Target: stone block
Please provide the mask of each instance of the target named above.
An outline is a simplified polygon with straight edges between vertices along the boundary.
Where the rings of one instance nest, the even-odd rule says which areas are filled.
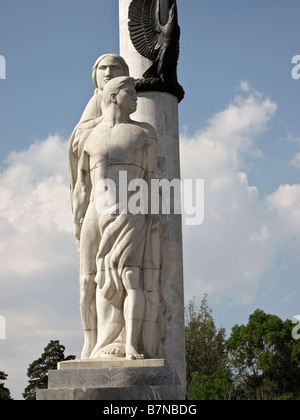
[[[132,360],[100,360],[78,360],[59,363],[58,370],[49,371],[48,380],[48,390],[37,390],[37,400],[162,400],[185,400],[185,388],[181,384],[175,369],[170,367],[166,360],[155,359],[131,361]]]
[[[186,398],[184,388],[180,385],[175,386],[147,386],[128,388],[130,387],[114,388],[82,388],[58,390],[39,390],[37,393],[37,400],[56,400],[60,401],[65,400],[74,400],[81,401],[79,400],[108,401],[149,401],[154,400],[158,401],[165,400],[173,401],[178,400],[185,400]]]

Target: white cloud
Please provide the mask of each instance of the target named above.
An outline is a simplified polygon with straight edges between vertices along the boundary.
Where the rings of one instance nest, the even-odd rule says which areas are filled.
[[[290,293],[285,296],[282,300],[283,303],[285,303],[289,301],[296,295],[298,294],[296,293],[298,292],[294,291]]]
[[[257,143],[267,129],[269,121],[274,117],[277,107],[275,103],[258,92],[253,92],[247,83],[243,82],[240,87],[245,96],[238,94],[226,108],[213,116],[202,131],[189,138],[183,134],[181,138],[181,161],[183,178],[205,178],[205,222],[197,228],[184,227],[184,242],[186,299],[206,293],[212,298],[218,298],[224,296],[246,303],[254,298],[259,289],[260,282],[265,272],[274,262],[278,252],[288,246],[291,235],[300,237],[299,222],[300,185],[279,187],[273,194],[266,198],[260,198],[258,187],[249,185],[247,174],[241,169],[247,156],[262,156]]]
[[[273,193],[268,196],[267,201],[268,208],[276,222],[274,227],[278,233],[279,239],[284,240],[291,239],[300,241],[300,184],[296,184],[292,185],[282,185]]]
[[[300,168],[300,152],[297,152],[293,157],[288,163],[288,166],[292,166],[298,168]],[[298,149],[300,148],[300,137],[296,137],[290,134],[289,133],[287,137],[284,141],[292,143],[295,143]]]
[[[1,341],[0,366],[10,373],[7,385],[12,381],[14,385],[14,392],[18,392],[17,398],[19,398],[27,383],[26,372],[28,364],[41,355],[43,349],[51,339],[61,339],[63,344],[71,344],[81,339],[78,305],[78,280],[75,243],[72,232],[71,215],[68,181],[68,163],[67,154],[68,142],[59,136],[50,136],[43,141],[34,143],[27,150],[10,153],[0,170],[0,263],[1,267],[0,278],[0,312],[7,320],[7,341]]]
[[[21,167],[26,168],[31,174],[31,178],[38,180],[44,179],[54,174],[59,174],[64,177],[65,181],[67,181],[67,146],[68,142],[58,135],[51,135],[43,141],[38,141],[31,145],[27,150],[16,152],[11,152],[4,163],[12,170],[16,167]]]
[[[56,249],[52,249],[53,243],[56,239],[58,234],[69,234],[72,230],[70,215],[69,191],[67,181],[67,143],[57,136],[51,136],[44,141],[33,144],[28,150],[20,152],[12,152],[5,162],[6,168],[1,172],[0,185],[1,202],[0,207],[0,242],[2,275],[23,274],[29,276],[49,266],[52,260],[51,255]]]
[[[289,167],[290,166],[293,166],[299,168],[300,168],[300,152],[298,153],[296,153],[292,160],[288,162]]]
[[[247,94],[251,89],[251,87],[248,81],[241,81],[239,87],[239,88],[242,92],[246,92]]]

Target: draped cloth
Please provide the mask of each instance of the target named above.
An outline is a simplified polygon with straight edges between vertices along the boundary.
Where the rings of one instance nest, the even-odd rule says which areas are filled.
[[[95,350],[98,358],[99,352],[104,352],[110,348],[119,349],[121,353],[124,352],[125,342],[125,323],[123,310],[124,300],[126,295],[123,281],[127,271],[134,267],[140,267],[140,281],[143,282],[143,274],[145,268],[149,273],[149,269],[153,268],[154,276],[160,266],[160,261],[151,259],[153,247],[157,243],[153,240],[152,220],[143,215],[122,214],[114,215],[105,213],[99,216],[99,225],[101,236],[98,253],[96,258],[97,268],[97,274],[95,278],[97,285],[97,311],[98,321],[97,344]]]
[[[96,258],[97,270],[96,282],[100,288],[102,295],[113,305],[118,308],[121,308],[123,304],[125,291],[122,279],[125,268],[136,267],[143,269],[143,258],[147,233],[147,223],[145,215],[140,215],[125,214],[113,215],[106,212],[99,217],[99,224],[101,239],[98,253]]]

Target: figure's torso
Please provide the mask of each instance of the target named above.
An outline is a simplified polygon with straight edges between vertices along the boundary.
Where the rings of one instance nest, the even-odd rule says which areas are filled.
[[[94,128],[87,141],[84,150],[89,155],[90,175],[92,186],[91,200],[93,201],[101,195],[101,191],[97,187],[97,182],[105,179],[113,181],[115,183],[117,195],[119,188],[119,175],[121,171],[126,172],[126,178],[127,184],[134,179],[143,179],[149,159],[157,159],[157,157],[151,156],[156,150],[154,144],[156,140],[146,128],[141,124],[135,122],[131,122],[118,124],[112,127],[109,122],[104,121]]]

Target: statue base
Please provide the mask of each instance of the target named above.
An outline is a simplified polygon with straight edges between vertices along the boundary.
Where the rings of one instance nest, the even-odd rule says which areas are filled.
[[[37,390],[37,400],[148,400],[186,400],[185,388],[182,386],[175,370],[169,366],[167,361],[163,359],[130,360],[117,358],[104,358],[102,359],[97,359],[75,360],[58,363],[58,370],[49,371],[48,380],[48,390]]]

